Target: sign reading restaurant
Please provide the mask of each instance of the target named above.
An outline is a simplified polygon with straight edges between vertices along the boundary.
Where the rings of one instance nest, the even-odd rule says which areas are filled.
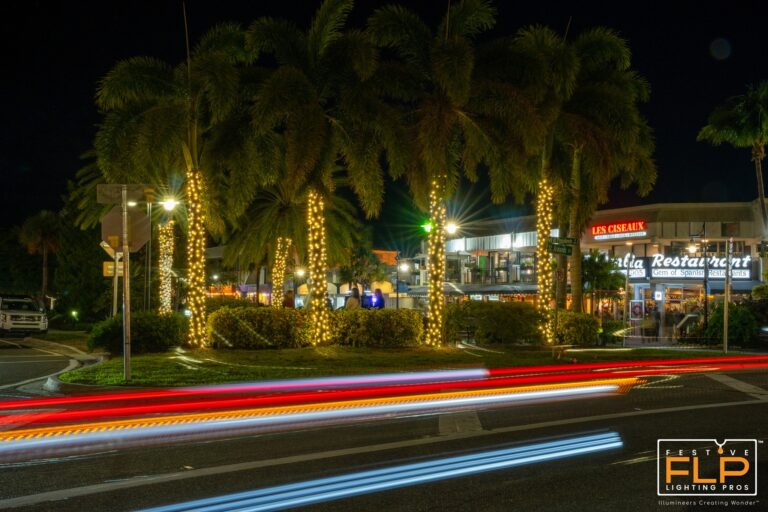
[[[616,258],[615,262],[623,274],[629,270],[629,279],[656,279],[660,278],[681,279],[704,279],[705,269],[707,273],[707,278],[715,280],[725,280],[727,259],[715,256],[706,258],[700,257],[691,257],[687,255],[670,257],[659,254],[649,257],[638,257],[628,254],[623,257]],[[735,280],[751,280],[752,266],[752,257],[748,256],[731,257],[731,277]]]
[[[595,240],[603,240],[627,238],[640,237],[646,236],[646,221],[640,220],[635,221],[621,222],[603,224],[599,224],[591,226],[591,234]]]

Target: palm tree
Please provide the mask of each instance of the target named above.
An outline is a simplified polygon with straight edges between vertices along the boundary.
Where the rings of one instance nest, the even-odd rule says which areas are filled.
[[[192,346],[205,344],[205,261],[206,227],[215,235],[224,234],[225,224],[219,199],[226,192],[245,193],[261,185],[251,177],[259,175],[248,167],[258,167],[262,160],[261,153],[268,144],[264,144],[251,132],[240,129],[248,114],[242,70],[249,58],[245,49],[244,32],[234,23],[216,26],[205,35],[183,63],[175,67],[152,57],[134,57],[118,63],[99,83],[96,100],[104,115],[95,140],[98,167],[108,182],[163,184],[175,181],[184,183],[187,224],[187,279],[188,291],[187,304],[191,314],[188,341]]]
[[[708,120],[708,124],[701,129],[697,137],[698,141],[705,140],[717,145],[726,142],[737,148],[751,148],[751,156],[754,163],[757,182],[758,194],[763,222],[764,238],[768,229],[768,210],[765,203],[765,194],[762,170],[762,162],[765,157],[765,146],[768,141],[768,80],[756,85],[750,85],[745,94],[732,97],[713,111]]]
[[[536,187],[537,199],[537,272],[539,293],[538,306],[544,319],[542,328],[547,339],[551,339],[552,259],[545,248],[557,212],[561,235],[567,234],[578,240],[598,204],[605,201],[611,182],[619,176],[624,187],[637,183],[640,194],[648,193],[657,173],[650,157],[653,146],[650,131],[636,109],[636,103],[647,98],[647,84],[629,69],[630,54],[625,41],[609,29],[597,28],[583,33],[572,44],[548,28],[537,26],[521,30],[510,46],[510,51],[520,67],[530,71],[517,79],[518,86],[531,90],[546,125],[546,140],[534,162],[539,181]],[[574,309],[581,310],[581,251],[577,241],[571,263],[572,288]],[[565,273],[560,272],[562,283],[558,288],[564,292]],[[558,263],[562,269],[565,265],[565,257]],[[553,202],[555,195],[559,198],[556,208]]]
[[[444,309],[443,285],[445,273],[444,249],[445,243],[446,201],[453,193],[462,173],[472,181],[477,180],[477,169],[481,164],[487,167],[492,179],[494,200],[502,201],[512,188],[507,186],[504,147],[518,147],[505,137],[518,111],[518,98],[499,82],[486,77],[476,65],[475,37],[491,28],[495,22],[495,8],[486,0],[463,0],[450,6],[438,26],[433,30],[411,10],[395,5],[385,6],[375,11],[368,21],[368,31],[379,46],[394,49],[398,57],[396,61],[381,62],[381,93],[404,111],[402,126],[406,132],[393,132],[392,139],[400,141],[397,148],[387,148],[392,177],[397,178],[404,174],[417,205],[428,211],[430,227],[427,244],[429,280],[426,342],[430,345],[440,345],[443,337]]]
[[[60,218],[55,212],[44,210],[27,219],[23,224],[19,233],[19,241],[27,250],[31,254],[42,254],[42,276],[41,297],[44,304],[46,303],[46,298],[48,291],[48,254],[57,250],[59,246],[59,239],[61,228],[61,223]]]
[[[224,260],[224,264],[232,264],[238,261],[242,264],[256,264],[266,260],[271,263],[272,304],[281,308],[285,277],[289,264],[306,260],[307,237],[306,232],[307,188],[297,190],[287,185],[285,180],[278,184],[261,190],[252,200],[249,208],[237,222],[231,237],[227,242]],[[361,228],[354,205],[335,193],[328,197],[328,260],[331,265],[346,262],[349,257],[350,248],[358,245]]]
[[[582,311],[583,305],[580,238],[599,204],[606,202],[609,189],[613,179],[620,178],[623,188],[635,184],[640,195],[648,195],[656,179],[656,169],[652,159],[654,145],[650,130],[637,109],[638,102],[648,100],[649,90],[646,81],[630,69],[630,52],[625,40],[609,29],[597,28],[583,33],[573,42],[580,64],[573,95],[563,104],[555,138],[563,145],[569,161],[562,174],[565,204],[569,211],[569,236],[575,239],[571,266],[572,310]]]
[[[255,58],[267,53],[277,61],[277,68],[264,82],[256,96],[252,114],[256,133],[279,132],[285,140],[285,175],[282,181],[295,190],[306,189],[307,258],[309,263],[310,313],[313,343],[321,343],[330,339],[326,273],[328,266],[326,210],[334,188],[333,173],[341,165],[346,172],[350,187],[359,199],[367,216],[378,215],[383,200],[384,180],[379,158],[388,140],[382,127],[380,104],[368,79],[376,68],[377,52],[362,32],[342,31],[352,7],[352,0],[325,0],[317,10],[308,30],[303,31],[287,21],[273,18],[259,18],[251,25],[247,34],[248,47]]]

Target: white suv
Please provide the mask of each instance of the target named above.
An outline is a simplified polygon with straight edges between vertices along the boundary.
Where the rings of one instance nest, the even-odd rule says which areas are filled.
[[[48,320],[44,310],[36,300],[26,297],[0,297],[0,334],[14,333],[40,333],[45,334],[48,330]]]

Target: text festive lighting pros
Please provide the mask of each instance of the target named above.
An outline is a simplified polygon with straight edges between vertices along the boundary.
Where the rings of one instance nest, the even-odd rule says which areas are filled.
[[[308,235],[309,283],[309,299],[311,334],[311,343],[315,345],[330,341],[330,317],[327,305],[328,296],[326,279],[327,259],[325,228],[324,202],[322,197],[315,189],[309,192],[307,213]]]
[[[172,272],[174,253],[174,221],[170,220],[159,227],[158,235],[159,239],[159,260],[158,264],[159,268],[159,300],[160,304],[159,309],[160,314],[171,314],[173,310],[172,305],[172,279],[173,275]]]
[[[188,282],[187,305],[190,312],[188,339],[189,344],[193,346],[204,346],[206,338],[205,279],[205,258],[206,240],[204,224],[205,218],[202,210],[203,180],[200,170],[189,167],[186,174],[187,188],[188,242],[188,273],[187,278]]]
[[[291,238],[283,237],[278,237],[275,250],[274,263],[272,271],[272,306],[279,308],[283,306],[284,296],[284,285],[286,266],[286,262],[292,242]]]
[[[537,238],[536,261],[537,285],[538,290],[537,307],[541,315],[541,321],[540,330],[547,344],[553,342],[554,336],[553,318],[550,304],[554,298],[553,291],[553,274],[552,259],[547,248],[547,242],[551,233],[553,217],[553,188],[545,177],[539,183],[536,207],[536,224]]]
[[[442,343],[444,319],[444,306],[443,285],[445,273],[445,238],[446,210],[444,199],[444,183],[448,177],[443,176],[431,182],[429,204],[430,223],[432,227],[428,233],[428,299],[426,345],[438,346]]]

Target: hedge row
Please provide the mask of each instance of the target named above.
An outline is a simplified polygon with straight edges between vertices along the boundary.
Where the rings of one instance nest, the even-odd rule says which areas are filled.
[[[305,310],[243,307],[239,308],[224,307],[211,314],[208,318],[208,338],[214,347],[221,348],[253,349],[274,348],[297,348],[311,344],[309,325],[307,323]],[[418,312],[410,310],[339,310],[330,312],[331,344],[376,347],[402,347],[419,345],[422,336],[422,318]]]
[[[447,304],[446,309],[446,340],[450,343],[455,343],[471,337],[477,344],[513,343],[541,343],[541,334],[538,328],[539,322],[539,315],[534,306],[528,303],[520,302],[490,302],[466,301],[461,303]]]
[[[556,342],[560,344],[579,345],[591,345],[597,343],[598,339],[599,325],[598,320],[589,314],[566,311],[557,311],[555,334]]]
[[[131,353],[162,352],[176,346],[182,345],[185,339],[187,324],[186,318],[182,315],[162,315],[152,312],[138,312],[131,315]],[[114,355],[123,354],[123,335],[122,316],[118,315],[105,321],[95,324],[88,338],[88,349],[102,348]]]

